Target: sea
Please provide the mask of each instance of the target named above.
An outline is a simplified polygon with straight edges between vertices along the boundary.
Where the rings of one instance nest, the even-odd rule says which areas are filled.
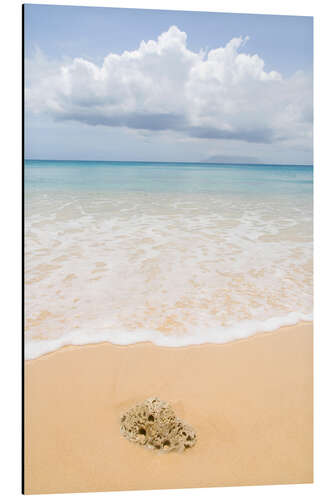
[[[177,347],[207,343],[225,343],[300,322],[312,320],[313,292],[313,167],[298,165],[250,165],[198,163],[59,161],[26,160],[24,167],[24,197],[25,357],[30,360],[68,345],[82,345],[107,341],[119,345],[148,341],[161,346]]]

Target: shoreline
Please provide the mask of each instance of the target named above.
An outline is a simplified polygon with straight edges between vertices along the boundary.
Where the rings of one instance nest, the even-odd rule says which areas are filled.
[[[165,349],[184,349],[209,345],[222,345],[249,340],[258,336],[272,334],[283,329],[296,327],[304,325],[313,325],[313,320],[301,320],[296,323],[284,325],[277,328],[258,331],[252,334],[246,336],[224,341],[224,342],[211,341],[174,345],[167,345],[156,343],[150,340],[139,340],[128,343],[119,343],[108,340],[101,340],[94,342],[90,342],[79,344],[70,343],[62,345],[56,349],[48,351],[39,355],[40,356],[25,358],[25,362],[34,361],[61,351],[64,349],[72,348],[77,349],[104,344],[110,344],[116,347],[125,348],[140,344],[151,345]]]
[[[283,327],[273,332],[266,332],[221,344],[210,343],[180,347],[160,347],[146,341],[123,346],[107,342],[76,346],[67,346],[25,362],[25,493],[46,493],[131,490],[265,484],[312,483],[312,322],[304,322],[296,325]],[[170,402],[180,417],[198,430],[198,442],[194,448],[183,453],[158,454],[140,447],[121,437],[119,430],[119,414],[137,402],[154,395]]]

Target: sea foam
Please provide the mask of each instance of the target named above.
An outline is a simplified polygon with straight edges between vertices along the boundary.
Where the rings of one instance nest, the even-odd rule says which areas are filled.
[[[284,195],[285,183],[276,195],[276,179],[270,195],[264,193],[188,192],[148,192],[77,189],[50,190],[41,186],[26,197],[25,276],[25,352],[28,360],[68,345],[80,345],[107,341],[119,345],[148,341],[157,345],[174,347],[207,343],[223,343],[310,319],[312,314],[312,198],[310,194]],[[232,188],[241,187],[241,180],[236,180]],[[226,178],[231,186],[230,173]]]
[[[221,344],[246,338],[258,333],[272,332],[282,327],[294,325],[300,322],[307,322],[313,320],[312,314],[303,314],[294,312],[282,317],[271,318],[265,321],[249,320],[227,328],[219,328],[204,330],[181,336],[176,336],[166,335],[158,331],[138,330],[131,332],[122,331],[109,333],[109,334],[100,332],[90,333],[83,331],[77,332],[72,332],[55,339],[45,340],[27,340],[25,343],[25,359],[30,360],[57,350],[66,346],[78,346],[108,342],[116,345],[123,346],[144,342],[150,342],[158,346],[165,347],[181,347],[198,345],[210,343]]]

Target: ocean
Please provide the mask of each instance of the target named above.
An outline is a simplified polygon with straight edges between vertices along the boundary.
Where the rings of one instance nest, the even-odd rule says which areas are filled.
[[[30,359],[55,350],[65,345],[79,345],[106,341],[121,345],[149,341],[165,346],[182,346],[206,343],[223,343],[312,319],[313,185],[313,166],[208,164],[200,163],[113,162],[58,161],[26,160],[24,168],[25,208],[25,356]]]

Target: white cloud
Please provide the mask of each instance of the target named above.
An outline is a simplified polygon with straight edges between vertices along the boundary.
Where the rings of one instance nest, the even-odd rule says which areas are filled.
[[[226,46],[209,51],[193,52],[186,47],[187,34],[172,26],[155,41],[142,42],[137,50],[131,52],[125,51],[121,55],[110,53],[105,59],[101,67],[80,57],[59,63],[49,61],[38,51],[34,58],[27,61],[27,105],[33,113],[46,113],[58,120],[74,120],[92,125],[120,126],[132,129],[154,131],[169,130],[174,131],[181,137],[187,136],[197,138],[230,139],[261,143],[271,143],[288,140],[308,147],[312,140],[312,78],[300,72],[287,79],[276,71],[265,72],[264,61],[257,55],[249,55],[244,52],[247,38],[233,38]]]

